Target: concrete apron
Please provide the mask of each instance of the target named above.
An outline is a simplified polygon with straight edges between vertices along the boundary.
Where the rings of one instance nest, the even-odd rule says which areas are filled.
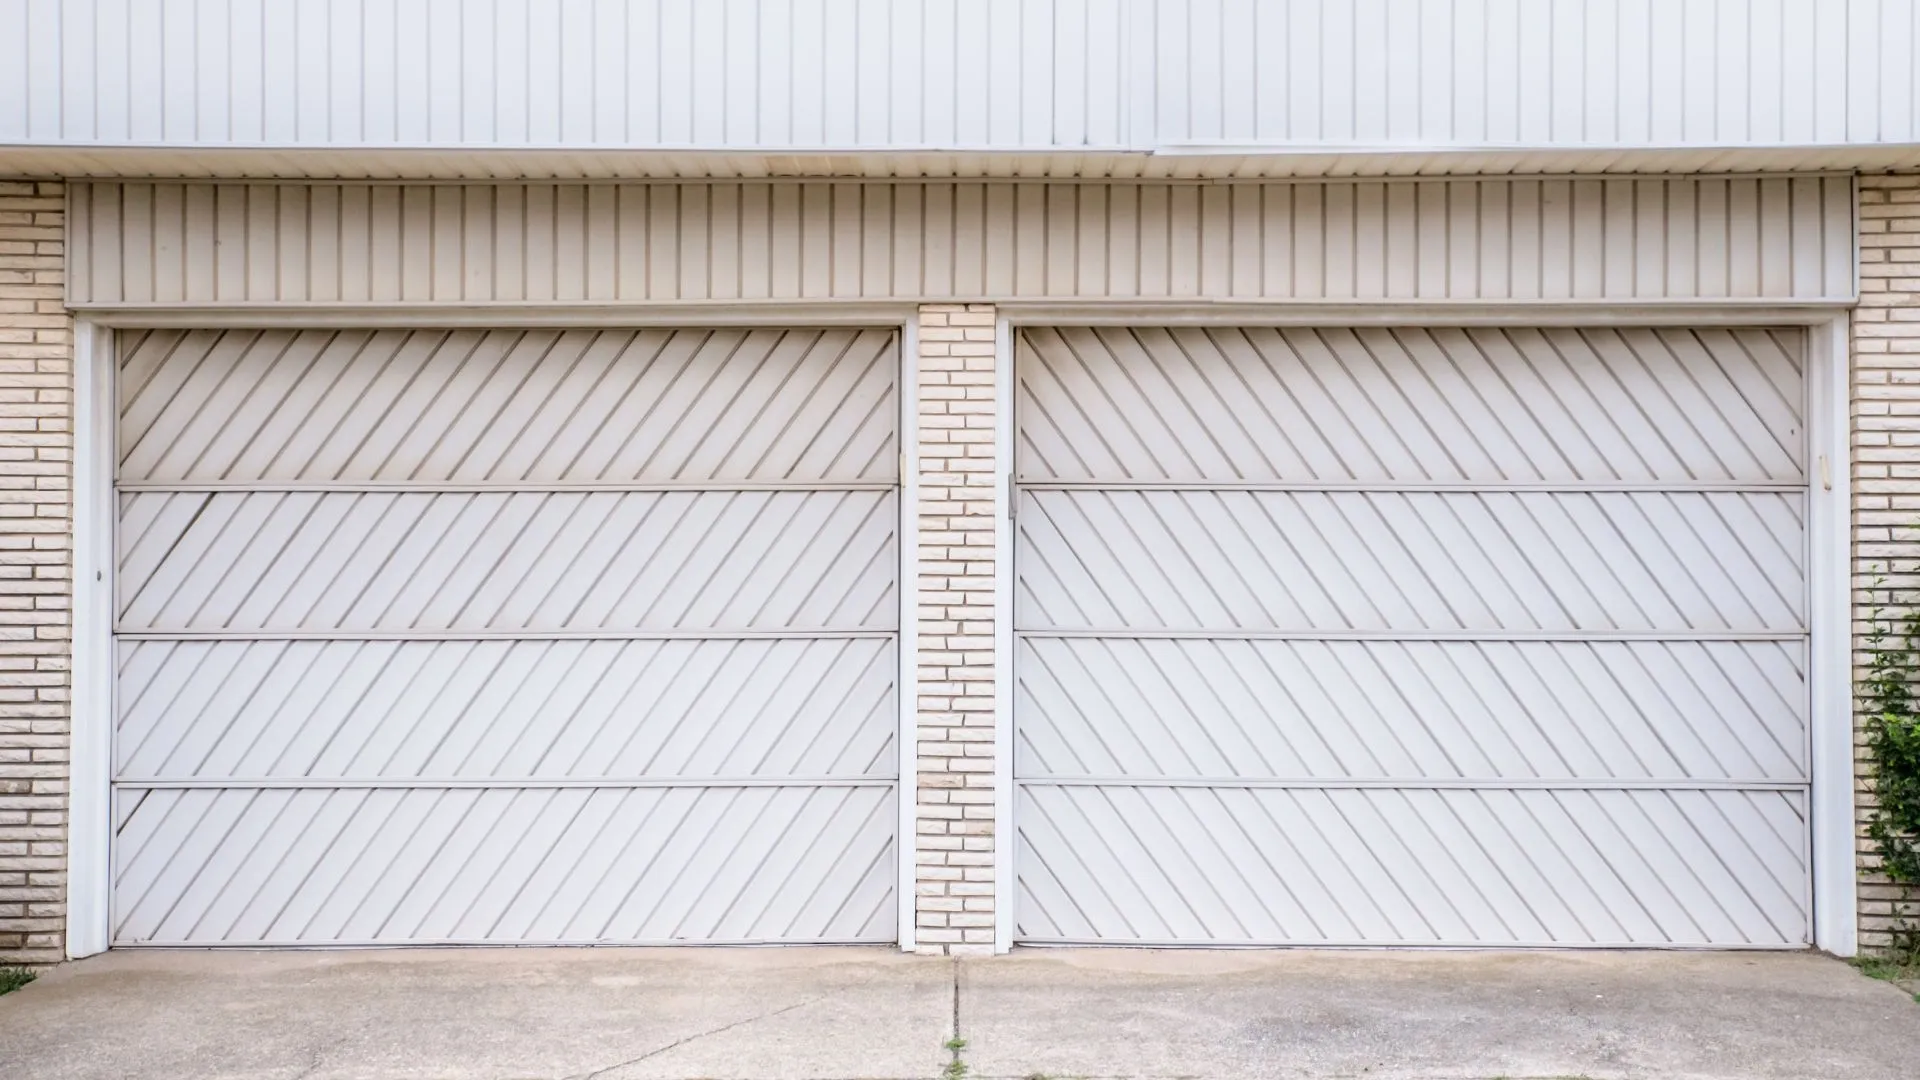
[[[0,1002],[0,1078],[333,1080],[385,1078],[929,1078],[950,1075],[956,1021],[966,1077],[1365,1077],[1818,1078],[1830,1080],[1912,1080],[1920,1070],[1920,1009],[1904,991],[1864,978],[1840,962],[1807,953],[1587,953],[1034,950],[1002,958],[955,961],[869,949],[493,949],[276,953],[163,951],[114,953],[58,968]]]

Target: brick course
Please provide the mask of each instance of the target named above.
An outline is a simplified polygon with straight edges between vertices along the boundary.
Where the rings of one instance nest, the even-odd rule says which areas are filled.
[[[917,799],[914,837],[916,946],[922,952],[973,953],[991,951],[994,933],[994,649],[995,497],[999,474],[995,457],[995,424],[1002,416],[995,398],[995,312],[988,304],[929,304],[918,314],[918,546],[915,587],[918,591]]]
[[[63,959],[66,865],[71,517],[72,329],[64,304],[65,189],[59,182],[0,181],[0,538],[0,963],[48,963]]]
[[[1853,556],[1856,668],[1865,661],[1864,639],[1871,631],[1871,614],[1876,604],[1920,588],[1920,177],[1863,177],[1860,186],[1860,303],[1854,315],[1851,438],[1853,461]],[[1860,778],[1859,829],[1861,948],[1884,948],[1891,943],[1891,932],[1904,916],[1920,922],[1920,902],[1873,871],[1878,864],[1863,830],[1872,805],[1863,729],[1856,729],[1856,754]]]

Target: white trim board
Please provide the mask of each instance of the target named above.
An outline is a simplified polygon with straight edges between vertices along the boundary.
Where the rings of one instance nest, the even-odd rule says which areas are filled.
[[[1015,542],[1013,488],[1017,471],[1014,456],[1018,423],[1015,387],[1015,326],[1002,312],[995,321],[995,449],[996,479],[994,499],[994,714],[994,951],[1001,954],[1012,950],[1015,926],[1015,853],[1018,842],[1013,799],[1014,712],[1013,559]]]
[[[1840,313],[1809,325],[1808,365],[1810,465],[1808,539],[1811,723],[1810,765],[1812,774],[1811,823],[1814,946],[1844,958],[1857,954],[1859,910],[1856,829],[1853,696],[1852,687],[1850,377],[1850,315]]]
[[[73,597],[66,951],[70,959],[101,953],[109,946],[111,923],[112,756],[114,672],[112,643],[114,550],[115,373],[113,332],[83,317],[74,326]]]
[[[918,508],[920,456],[918,442],[918,312],[900,322],[899,367],[895,383],[899,406],[897,426],[899,523],[897,527],[899,623],[895,637],[897,653],[896,699],[898,708],[896,809],[897,813],[896,863],[897,942],[904,953],[916,950],[917,761],[918,661]]]
[[[1588,299],[1439,299],[1326,301],[1313,299],[1118,298],[1083,301],[1010,297],[850,299],[675,301],[575,301],[459,303],[258,302],[245,304],[131,303],[69,303],[69,309],[108,327],[151,328],[368,328],[682,326],[883,326],[911,317],[923,304],[983,303],[1017,315],[1020,325],[1336,325],[1351,326],[1408,324],[1411,313],[1426,313],[1420,321],[1433,325],[1575,325],[1594,322],[1597,313],[1637,313],[1651,325],[1682,323],[1751,325],[1757,319],[1850,310],[1859,300],[1850,294],[1785,300],[1772,298],[1640,298],[1627,301]]]

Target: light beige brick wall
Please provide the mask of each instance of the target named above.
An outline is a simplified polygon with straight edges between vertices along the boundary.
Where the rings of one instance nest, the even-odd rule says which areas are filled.
[[[919,308],[917,369],[918,509],[917,603],[918,607],[917,799],[914,843],[916,945],[922,952],[991,952],[994,932],[994,645],[995,497],[999,474],[995,459],[995,313],[991,304],[929,304]]]
[[[1852,418],[1855,634],[1856,666],[1862,662],[1872,609],[1899,594],[1911,596],[1920,588],[1920,177],[1865,177],[1860,184],[1861,301],[1853,319],[1854,391]],[[1863,732],[1856,732],[1856,753],[1862,782],[1860,803],[1861,947],[1882,949],[1890,943],[1890,932],[1903,916],[1920,922],[1920,904],[1872,871],[1877,862],[1863,831],[1871,804]]]
[[[64,306],[64,184],[0,180],[0,963],[57,961],[63,957],[67,800],[72,408],[72,328]]]

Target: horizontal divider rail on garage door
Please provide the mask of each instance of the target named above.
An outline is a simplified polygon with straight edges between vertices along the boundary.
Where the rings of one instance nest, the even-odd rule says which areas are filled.
[[[115,944],[221,945],[470,942],[883,942],[896,940],[898,335],[895,330],[784,329],[132,331],[120,335],[113,934]]]
[[[1810,940],[1805,338],[1797,329],[1106,328],[1024,329],[1018,338],[1015,531],[1015,939],[1031,943],[1798,946]]]

